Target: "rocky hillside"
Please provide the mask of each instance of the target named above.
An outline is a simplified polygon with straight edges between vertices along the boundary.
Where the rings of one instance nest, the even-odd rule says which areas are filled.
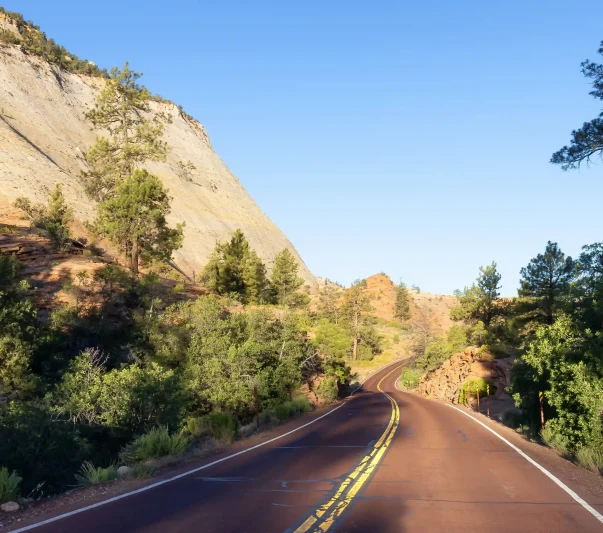
[[[415,320],[420,313],[425,313],[432,324],[436,334],[445,334],[452,323],[450,319],[450,310],[456,303],[456,297],[449,295],[440,295],[422,292],[409,288],[409,293],[411,297],[410,306],[411,315]],[[381,273],[366,278],[366,293],[372,297],[371,304],[374,310],[373,315],[386,321],[394,320],[396,293],[396,286],[388,275]]]
[[[471,347],[463,352],[454,355],[439,367],[423,376],[419,385],[415,392],[436,399],[452,403],[458,403],[461,387],[468,381],[474,379],[484,379],[492,385],[491,411],[492,415],[500,413],[513,406],[513,402],[505,391],[510,384],[510,373],[514,358],[498,359],[482,356],[476,348]]]
[[[0,42],[0,178],[0,212],[19,196],[26,196],[37,202],[45,200],[46,190],[60,183],[79,220],[88,220],[93,216],[94,206],[87,198],[79,181],[80,172],[86,168],[84,154],[92,144],[97,134],[83,116],[92,106],[103,80],[70,73],[31,55],[26,55],[16,46]],[[315,279],[287,238],[254,202],[239,181],[213,150],[208,136],[202,125],[185,114],[173,103],[150,102],[153,111],[162,111],[171,117],[172,123],[166,124],[164,139],[172,148],[165,163],[149,163],[148,168],[160,177],[173,197],[171,223],[186,221],[184,247],[175,254],[176,264],[187,274],[200,273],[217,240],[228,239],[235,229],[240,227],[270,270],[275,255],[286,246],[292,251],[301,265],[300,272],[309,285],[315,286]],[[191,161],[195,168],[190,175],[178,174],[178,163]]]

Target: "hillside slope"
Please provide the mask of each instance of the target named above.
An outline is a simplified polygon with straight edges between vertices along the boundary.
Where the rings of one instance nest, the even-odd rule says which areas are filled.
[[[60,183],[78,218],[87,221],[93,216],[94,206],[87,198],[79,181],[80,172],[86,168],[84,154],[93,143],[97,134],[83,116],[91,108],[103,80],[69,73],[21,51],[17,47],[0,43],[0,179],[0,210],[20,196],[26,196],[35,201],[43,201],[46,196],[45,189]],[[235,229],[240,228],[270,270],[275,255],[287,246],[300,262],[300,273],[309,285],[315,286],[315,279],[288,239],[254,202],[239,181],[214,151],[203,125],[183,114],[175,104],[151,102],[153,111],[162,111],[172,117],[172,124],[166,124],[164,139],[172,148],[165,163],[151,163],[147,167],[161,178],[173,199],[170,223],[186,221],[184,247],[175,254],[176,264],[188,274],[200,272],[217,241],[228,239]],[[180,176],[177,170],[179,161],[191,161],[196,168],[190,177]]]

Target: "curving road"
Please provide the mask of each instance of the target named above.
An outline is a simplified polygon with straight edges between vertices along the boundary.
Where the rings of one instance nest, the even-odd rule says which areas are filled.
[[[353,532],[472,532],[476,531],[583,532],[603,531],[603,523],[595,516],[603,510],[603,501],[582,504],[506,443],[466,415],[446,405],[395,390],[400,365],[395,365],[371,377],[357,393],[327,415],[300,421],[281,430],[286,435],[265,442],[254,449],[229,458],[232,450],[191,472],[148,489],[48,523],[21,523],[11,531],[35,531],[39,533],[184,533],[203,532],[296,533],[322,531]]]

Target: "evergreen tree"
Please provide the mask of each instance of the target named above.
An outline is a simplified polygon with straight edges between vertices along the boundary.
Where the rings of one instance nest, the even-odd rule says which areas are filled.
[[[225,243],[217,243],[215,248],[202,274],[202,281],[211,291],[221,295],[235,295],[245,303],[266,303],[270,300],[269,287],[265,266],[254,250],[250,246],[242,231],[238,229],[233,234],[230,241]]]
[[[592,157],[596,155],[603,156],[603,113],[589,122],[585,122],[581,128],[572,132],[572,138],[569,146],[565,146],[554,154],[551,159],[551,163],[561,165],[563,170],[575,169],[579,168],[581,163],[585,161],[589,163]],[[600,100],[603,100],[603,64],[598,64],[588,60],[582,63],[582,72],[584,76],[592,80],[593,90],[588,94]],[[598,51],[603,57],[603,41]]]
[[[409,320],[411,316],[410,312],[409,295],[408,289],[404,283],[400,281],[400,283],[396,288],[395,316],[395,317],[401,320]]]
[[[124,255],[131,271],[137,275],[140,258],[154,258],[166,261],[170,259],[173,252],[182,245],[184,224],[178,224],[175,229],[168,228],[165,216],[170,213],[170,199],[158,178],[145,170],[134,170],[131,176],[119,183],[114,194],[99,205],[96,221],[97,229],[117,246]]]
[[[340,291],[333,285],[329,283],[326,283],[325,287],[320,291],[317,306],[318,313],[331,322],[338,325],[339,319],[339,307]]]
[[[15,206],[25,212],[25,218],[29,220],[32,226],[46,230],[54,244],[61,248],[66,246],[71,237],[71,234],[69,226],[73,219],[73,211],[68,205],[62,192],[61,185],[57,183],[55,187],[49,194],[47,206],[32,204],[28,198],[22,197],[18,198],[15,202]]]
[[[303,278],[298,276],[299,266],[295,258],[288,248],[284,248],[275,258],[275,265],[272,272],[271,281],[275,296],[276,302],[281,305],[286,305],[287,301],[304,282]]]
[[[463,292],[457,290],[455,294],[459,300],[458,305],[451,310],[451,316],[453,320],[463,320],[468,323],[475,324],[481,321],[487,329],[490,327],[497,311],[497,301],[500,295],[499,291],[501,276],[498,272],[496,263],[495,262],[485,267],[480,267],[480,273],[474,284],[470,287],[466,287]]]
[[[113,68],[105,86],[97,98],[94,108],[86,114],[86,118],[91,121],[95,128],[108,131],[110,137],[97,137],[95,144],[85,155],[91,171],[84,173],[84,183],[87,193],[99,202],[112,195],[119,183],[131,175],[134,169],[148,161],[164,161],[168,150],[167,144],[161,140],[163,126],[159,114],[147,119],[150,112],[149,101],[151,96],[148,90],[136,82],[142,75],[130,70],[127,61],[122,69]]]
[[[363,319],[366,313],[372,310],[370,302],[370,298],[365,292],[366,284],[366,280],[357,280],[352,285],[344,294],[344,299],[342,307],[342,314],[347,320],[351,334],[353,343],[352,350],[352,355],[354,361],[358,356],[358,344],[360,337]]]
[[[539,254],[525,267],[521,269],[521,287],[518,295],[534,299],[538,310],[543,317],[546,324],[553,324],[555,314],[562,305],[569,293],[571,282],[574,276],[574,262],[570,256],[566,257],[557,244],[549,241],[543,254]]]
[[[269,284],[265,266],[254,250],[248,249],[243,261],[243,270],[242,274],[244,286],[245,302],[252,304],[259,304],[266,303],[269,299]]]

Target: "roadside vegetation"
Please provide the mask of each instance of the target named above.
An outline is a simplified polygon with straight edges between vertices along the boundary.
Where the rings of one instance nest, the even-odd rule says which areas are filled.
[[[270,273],[242,232],[236,231],[229,242],[218,243],[201,277],[211,293],[203,296],[184,292],[184,280],[169,267],[173,252],[183,244],[184,224],[168,225],[171,200],[160,179],[144,168],[146,162],[162,160],[170,148],[162,139],[164,116],[154,115],[147,105],[150,95],[138,82],[139,76],[127,66],[112,70],[87,119],[102,133],[87,153],[88,170],[81,175],[87,192],[97,203],[97,214],[88,227],[92,243],[72,237],[72,211],[59,186],[49,192],[47,202],[38,205],[23,197],[15,202],[31,225],[47,236],[58,252],[85,245],[85,251],[101,253],[100,242],[110,242],[121,262],[109,261],[88,273],[82,272],[63,286],[64,300],[55,302],[48,315],[39,315],[31,286],[22,277],[22,264],[12,255],[0,255],[0,499],[39,498],[76,486],[115,480],[122,465],[130,478],[150,476],[159,457],[183,457],[226,445],[263,427],[275,425],[314,408],[307,395],[317,402],[335,401],[347,390],[352,375],[347,363],[356,349],[357,357],[368,358],[379,351],[380,339],[365,316],[367,301],[355,290],[345,291],[342,303],[329,296],[330,311],[312,313],[295,256],[286,248],[276,256]],[[340,328],[342,347],[314,333],[328,327]]]
[[[481,268],[476,282],[462,291],[457,291],[458,305],[451,310],[451,316],[459,325],[451,328],[446,339],[430,339],[428,332],[415,344],[415,365],[404,370],[400,382],[407,389],[414,389],[420,381],[416,375],[428,373],[466,345],[476,345],[486,357],[516,357],[512,368],[510,392],[518,409],[503,417],[505,422],[594,472],[603,472],[603,279],[603,242],[584,245],[578,258],[567,257],[556,243],[549,241],[542,252],[536,255],[520,272],[522,282],[516,298],[500,298],[500,277],[495,263]],[[603,156],[603,123],[599,116],[572,133],[571,144],[554,153],[550,161],[566,170],[576,169],[596,156]],[[586,60],[582,65],[584,75],[592,81],[592,96],[603,101],[603,65]],[[463,403],[468,394],[484,393],[486,384],[472,380],[461,387],[459,402]],[[598,52],[603,56],[603,42]]]

